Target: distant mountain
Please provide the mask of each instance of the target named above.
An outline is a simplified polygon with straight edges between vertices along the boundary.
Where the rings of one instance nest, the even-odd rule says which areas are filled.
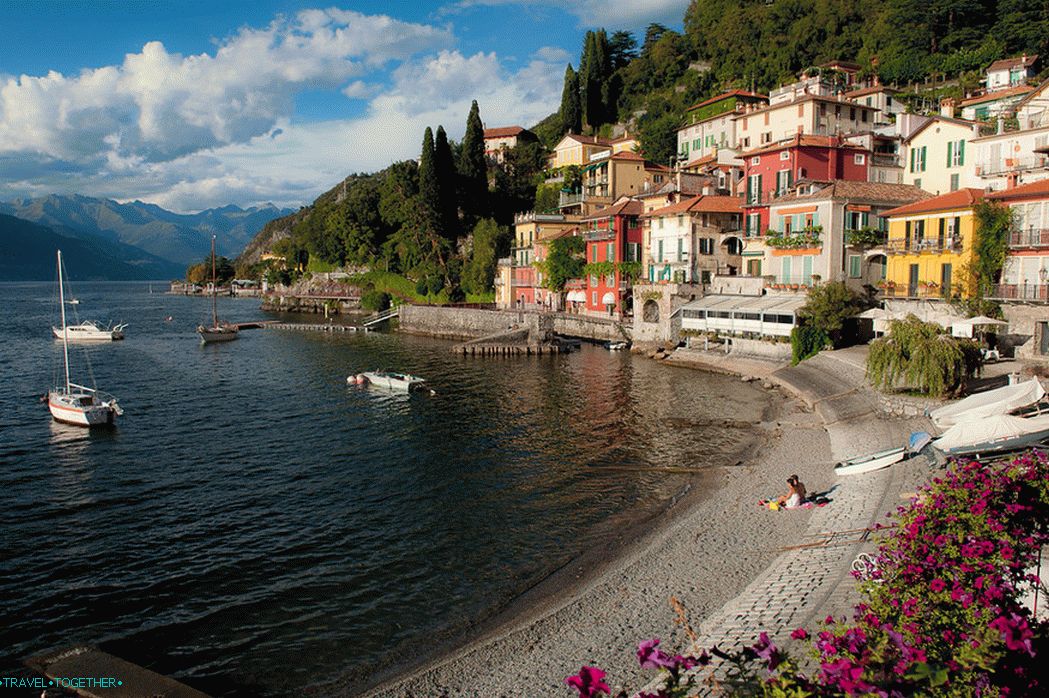
[[[131,246],[82,233],[75,233],[71,236],[61,235],[51,229],[8,215],[0,214],[0,281],[20,281],[51,280],[55,278],[55,251],[61,248],[68,265],[69,276],[74,280],[159,280],[183,277],[185,270],[183,266],[156,257]]]
[[[279,209],[272,204],[246,209],[231,205],[190,214],[177,214],[155,205],[138,201],[122,204],[112,200],[73,195],[50,195],[33,199],[22,199],[0,204],[0,212],[50,227],[59,234],[87,234],[101,239],[132,246],[159,258],[183,267],[201,260],[209,254],[211,234],[215,234],[218,254],[235,257],[267,222],[291,213],[290,209]]]

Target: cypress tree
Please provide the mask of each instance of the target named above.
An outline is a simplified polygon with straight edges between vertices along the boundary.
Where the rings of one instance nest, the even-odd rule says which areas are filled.
[[[584,126],[593,126],[595,115],[592,106],[591,97],[595,95],[596,73],[596,66],[594,60],[594,31],[588,31],[585,36],[578,77],[581,105],[581,121]],[[600,85],[596,86],[596,96],[600,96]]]
[[[421,202],[422,222],[427,229],[427,233],[443,233],[441,227],[442,221],[440,201],[441,193],[436,168],[434,139],[432,129],[428,126],[424,133],[424,139],[419,164],[419,190]]]
[[[595,72],[599,86],[599,111],[596,126],[612,121],[612,115],[615,108],[614,102],[610,104],[609,83],[612,72],[609,43],[605,30],[601,29],[594,34],[594,54]]]
[[[443,125],[438,125],[434,143],[434,168],[436,175],[439,195],[440,231],[443,236],[454,241],[459,230],[457,186],[457,175],[451,149]]]
[[[560,117],[562,124],[562,132],[581,133],[581,109],[578,76],[569,63],[565,72],[560,111]]]
[[[459,168],[465,223],[466,229],[470,229],[478,219],[489,214],[489,200],[487,163],[484,148],[483,126],[479,114],[478,102],[472,101],[460,155]]]

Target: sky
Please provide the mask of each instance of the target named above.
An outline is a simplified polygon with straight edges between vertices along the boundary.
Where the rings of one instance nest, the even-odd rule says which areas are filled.
[[[626,29],[641,37],[651,21],[679,28],[689,0],[446,0],[406,2],[294,0],[0,0],[0,201],[59,193],[151,202],[175,211],[189,212],[233,203],[244,207],[266,203],[294,207],[307,204],[351,173],[376,171],[397,160],[417,157],[425,127],[443,124],[451,139],[461,140],[471,100],[477,99],[485,127],[534,124],[558,108],[566,63],[577,65],[583,36],[589,28]]]

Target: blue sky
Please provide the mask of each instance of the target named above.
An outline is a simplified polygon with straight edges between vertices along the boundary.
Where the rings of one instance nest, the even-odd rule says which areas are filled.
[[[416,156],[424,126],[444,124],[451,138],[461,137],[470,100],[477,99],[486,125],[530,125],[557,108],[565,62],[576,63],[583,33],[591,27],[642,31],[652,20],[679,27],[688,0],[463,0],[444,2],[311,2],[307,0],[60,1],[4,0],[0,5],[5,40],[0,46],[0,200],[58,192],[150,201],[175,210],[190,211],[228,203],[251,205],[268,201],[291,207],[306,203],[351,172],[376,170],[395,160]]]

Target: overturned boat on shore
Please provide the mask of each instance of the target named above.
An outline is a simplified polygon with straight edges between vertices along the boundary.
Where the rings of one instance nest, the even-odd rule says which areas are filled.
[[[1049,415],[1022,417],[1007,415],[995,415],[976,420],[960,422],[946,431],[941,437],[933,441],[933,446],[947,456],[969,456],[978,458],[985,455],[1007,453],[1044,444],[1049,438]]]
[[[1038,403],[1047,395],[1037,376],[1027,381],[975,394],[956,402],[934,410],[929,415],[935,425],[942,430],[963,422],[973,421],[996,415],[1006,415],[1011,412]]]
[[[834,470],[835,475],[853,475],[876,471],[902,461],[910,456],[919,452],[931,441],[932,437],[926,432],[914,432],[910,436],[906,445],[842,461],[835,465]]]

